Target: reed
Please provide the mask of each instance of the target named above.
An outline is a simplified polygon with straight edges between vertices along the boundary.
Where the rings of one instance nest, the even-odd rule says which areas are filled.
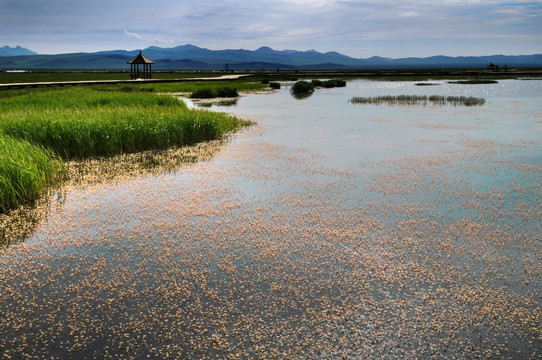
[[[113,92],[123,91],[126,92],[144,92],[167,93],[192,93],[204,89],[210,89],[214,91],[221,88],[234,88],[241,92],[247,92],[260,91],[267,88],[267,84],[263,84],[252,79],[240,79],[233,81],[222,81],[218,80],[208,81],[193,81],[162,83],[139,83],[119,85],[99,85],[95,87],[100,90],[109,90]]]
[[[444,96],[434,95],[430,96],[408,95],[401,95],[397,96],[388,96],[366,97],[355,97],[350,100],[351,103],[358,104],[373,104],[378,105],[382,104],[393,105],[403,105],[412,106],[419,105],[423,106],[432,105],[444,105],[449,104],[453,106],[481,106],[485,104],[485,99],[481,98],[460,96]]]
[[[330,79],[332,80],[323,81],[321,85],[322,87],[326,88],[345,87],[346,85],[346,81],[341,79]]]
[[[315,84],[304,81],[298,81],[292,86],[291,91],[292,93],[297,94],[306,94],[314,92]]]
[[[453,84],[473,85],[474,84],[496,84],[499,82],[495,80],[485,79],[472,79],[470,80],[448,81],[448,83]]]
[[[225,134],[249,123],[227,114],[188,109],[184,102],[173,96],[158,95],[148,92],[116,91],[100,88],[85,87],[54,90],[21,91],[5,93],[0,96],[0,212],[4,212],[39,196],[47,186],[59,181],[64,173],[64,164],[57,158],[70,159],[103,156],[188,145],[203,141],[223,138]]]
[[[29,92],[17,97],[0,100],[0,133],[40,145],[66,159],[108,155],[192,144],[201,141],[216,139],[244,124],[241,120],[226,114],[197,110],[189,110],[184,103],[175,97],[146,93],[114,92],[104,91],[88,88],[74,88],[72,89],[44,92]]]
[[[20,204],[37,198],[44,190],[47,186],[60,180],[64,172],[64,166],[51,152],[39,146],[33,145],[26,141],[12,138],[0,135],[0,213],[4,213]]]

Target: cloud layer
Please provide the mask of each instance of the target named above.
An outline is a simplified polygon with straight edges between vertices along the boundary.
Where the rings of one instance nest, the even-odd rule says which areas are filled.
[[[444,55],[532,54],[542,52],[542,1],[413,0],[408,2],[397,1],[315,0],[254,0],[249,2],[238,0],[199,0],[195,2],[168,0],[141,1],[137,0],[97,0],[90,2],[77,2],[70,0],[3,0],[0,4],[0,44],[21,45],[42,53],[51,53],[144,48],[151,45],[172,46],[190,43],[214,49],[237,48],[253,49],[265,45],[278,49],[315,49],[321,51],[335,50],[355,57],[369,57],[375,55],[394,57]]]

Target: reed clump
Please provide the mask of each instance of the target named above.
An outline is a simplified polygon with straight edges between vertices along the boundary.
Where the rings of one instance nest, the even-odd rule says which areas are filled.
[[[291,92],[294,97],[298,99],[303,99],[308,97],[312,95],[316,88],[323,88],[346,87],[346,81],[341,79],[333,79],[324,81],[315,79],[310,82],[304,81],[298,81],[291,87]]]
[[[313,83],[310,83],[306,81],[297,81],[292,87],[291,91],[295,94],[306,94],[314,92],[315,86]]]
[[[205,88],[196,90],[191,93],[190,98],[195,99],[223,98],[234,98],[240,96],[236,88],[224,87],[218,88]]]
[[[346,81],[341,79],[330,79],[332,80],[323,81],[321,85],[319,86],[326,88],[345,87],[346,85]]]
[[[0,213],[3,213],[11,209],[24,202],[35,199],[43,192],[46,187],[60,180],[64,173],[64,167],[61,161],[56,158],[51,152],[39,146],[33,145],[26,141],[16,139],[6,136],[0,135]]]
[[[481,98],[460,96],[446,96],[434,95],[430,96],[410,95],[401,95],[397,96],[388,96],[366,97],[353,97],[349,102],[356,104],[369,104],[382,105],[380,104],[393,105],[419,106],[436,105],[446,105],[448,104],[454,106],[481,106],[485,104],[485,99]]]
[[[485,79],[472,79],[470,80],[448,81],[449,84],[461,84],[465,85],[486,84],[496,84],[499,82],[495,80]]]
[[[63,90],[25,91],[0,98],[0,137],[2,142],[0,147],[1,161],[0,167],[1,197],[0,211],[2,212],[36,196],[47,185],[59,180],[60,163],[57,157],[67,160],[99,156],[104,156],[189,145],[204,141],[217,139],[249,123],[227,114],[188,109],[184,102],[173,96],[158,95],[147,92],[107,91],[90,88],[72,88]]]
[[[311,84],[315,87],[331,88],[338,87],[345,87],[346,85],[346,81],[341,79],[333,79],[322,81],[324,80],[315,79],[311,81]]]

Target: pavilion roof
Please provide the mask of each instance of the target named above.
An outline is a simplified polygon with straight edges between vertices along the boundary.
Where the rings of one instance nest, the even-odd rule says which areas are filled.
[[[143,55],[142,56],[142,52],[140,50],[139,54],[128,61],[127,64],[155,64],[155,62]]]

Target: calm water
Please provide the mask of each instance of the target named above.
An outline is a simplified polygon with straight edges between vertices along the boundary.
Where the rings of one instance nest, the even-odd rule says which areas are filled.
[[[415,86],[413,82],[350,81],[345,89],[319,89],[308,99],[295,100],[285,85],[279,92],[242,96],[235,106],[211,108],[254,120],[259,124],[232,136],[215,158],[174,172],[69,190],[49,205],[47,216],[24,243],[11,246],[0,255],[0,348],[4,354],[84,358],[300,358],[390,358],[399,357],[520,358],[541,357],[542,309],[542,181],[542,81],[509,80],[489,85],[460,85],[437,81],[438,86]],[[405,94],[475,96],[487,99],[483,107],[357,105],[348,102],[354,96],[401,95]]]

